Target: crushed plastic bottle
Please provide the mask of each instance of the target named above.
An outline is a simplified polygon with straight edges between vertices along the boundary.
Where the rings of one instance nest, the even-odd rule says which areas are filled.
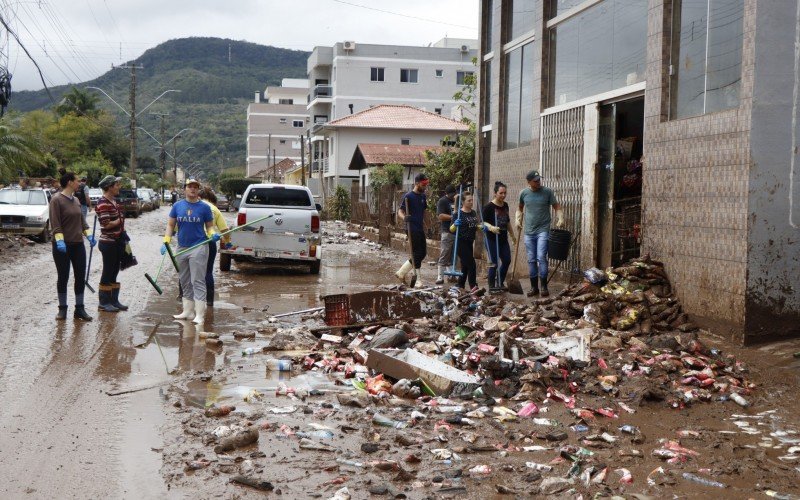
[[[684,479],[706,486],[720,488],[725,488],[728,486],[723,483],[709,479],[701,477],[691,473],[685,472],[681,475]]]
[[[407,427],[407,422],[396,421],[379,413],[375,413],[372,419],[372,423],[379,426],[388,427],[393,427],[399,429]]]
[[[295,433],[298,437],[302,438],[317,439],[331,439],[334,437],[334,433],[328,430],[317,430],[312,432],[306,432],[300,431]]]
[[[256,348],[252,347],[249,347],[242,350],[242,356],[248,356],[253,355],[257,353],[262,352],[261,349]]]
[[[731,393],[730,398],[732,400],[742,407],[747,407],[750,405],[748,401],[742,396],[738,393],[734,392],[735,393]]]
[[[273,371],[288,372],[292,371],[293,365],[291,360],[288,360],[271,358],[266,360],[266,369],[269,371]]]

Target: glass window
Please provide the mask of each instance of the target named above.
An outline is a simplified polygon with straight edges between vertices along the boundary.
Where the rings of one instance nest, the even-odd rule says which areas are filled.
[[[606,0],[558,24],[550,30],[550,105],[559,105],[575,100],[637,83],[644,80],[647,30],[647,2],[628,0]]]
[[[438,78],[442,78],[443,76],[443,70],[441,69],[436,69],[435,72],[435,77]]]
[[[488,53],[492,51],[492,47],[494,31],[494,23],[493,18],[494,4],[493,0],[486,0],[484,4],[485,18],[485,23],[483,28],[484,36],[484,44],[483,53]]]
[[[679,118],[698,115],[738,107],[741,78],[744,0],[676,0],[673,7],[672,73],[671,86],[671,118]]]
[[[418,83],[418,69],[400,69],[400,82],[405,83]]]
[[[293,127],[296,128],[302,128],[304,125],[304,120],[293,120]]]
[[[549,19],[556,17],[574,8],[587,0],[550,0]],[[634,1],[642,1],[640,0],[631,0]]]
[[[488,125],[492,123],[491,109],[492,107],[491,68],[492,67],[491,60],[484,62],[481,82],[482,84],[479,95],[483,96],[483,125]]]
[[[293,99],[288,99],[282,98],[284,99],[279,99],[279,104],[286,104],[290,105],[294,104]]]
[[[410,145],[411,143],[411,139],[409,138],[401,138],[401,145]]]
[[[381,67],[371,67],[370,80],[373,82],[381,82],[385,81],[384,78],[385,72],[385,68]]]
[[[509,149],[530,144],[532,137],[533,83],[533,64],[535,60],[533,44],[529,43],[506,54],[506,80],[504,110],[504,148]]]
[[[473,76],[475,72],[467,71],[457,71],[456,76],[457,84],[460,85],[465,85],[467,75],[468,76]]]
[[[301,207],[314,206],[306,190],[296,189],[274,188],[253,188],[248,193],[245,203],[248,205],[263,205],[280,206]]]
[[[508,41],[513,40],[533,30],[534,28],[536,0],[513,0],[510,2],[510,11],[508,14],[509,20]]]

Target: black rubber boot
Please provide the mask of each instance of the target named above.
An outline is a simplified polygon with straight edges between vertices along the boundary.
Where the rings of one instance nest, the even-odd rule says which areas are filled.
[[[68,308],[67,306],[60,306],[59,305],[58,312],[55,319],[58,320],[65,320],[67,316],[67,312]]]
[[[119,297],[121,284],[117,282],[112,284],[112,290],[111,299],[110,303],[120,311],[128,311],[128,306],[123,304],[119,302]]]
[[[111,285],[101,284],[98,291],[98,297],[99,301],[98,308],[99,311],[108,312],[119,312],[119,309],[112,304],[112,290]]]
[[[528,297],[533,297],[539,295],[538,280],[537,276],[532,278],[530,278],[531,289],[527,294]]]
[[[206,300],[207,306],[213,307],[214,303],[214,286],[208,284],[206,285],[207,289],[207,298]]]
[[[548,297],[550,294],[547,285],[547,278],[540,278],[541,284],[541,296],[544,297]]]
[[[75,310],[73,315],[74,319],[85,321],[92,321],[93,319],[86,311],[83,305],[77,306],[76,304]]]

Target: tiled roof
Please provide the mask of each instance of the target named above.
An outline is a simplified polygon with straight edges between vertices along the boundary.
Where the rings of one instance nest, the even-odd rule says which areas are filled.
[[[401,129],[436,130],[456,132],[467,132],[468,126],[463,123],[444,117],[438,114],[405,105],[378,105],[360,112],[331,121],[325,126],[335,128],[368,128]]]
[[[289,158],[284,158],[273,166],[270,166],[255,173],[250,176],[252,178],[256,177],[260,177],[265,174],[269,174],[274,171],[278,173],[285,173],[289,171],[296,166],[296,162]]]
[[[358,170],[365,167],[395,163],[406,166],[424,166],[426,161],[425,151],[431,151],[438,152],[446,148],[440,146],[428,145],[373,144],[362,143],[357,145],[353,158],[351,161],[349,168],[354,170]]]

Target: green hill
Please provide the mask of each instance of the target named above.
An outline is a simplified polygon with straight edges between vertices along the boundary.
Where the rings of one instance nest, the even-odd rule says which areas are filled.
[[[178,89],[181,93],[169,93],[139,116],[138,123],[156,137],[160,139],[160,120],[149,113],[170,113],[166,120],[166,137],[170,138],[185,127],[193,130],[183,134],[178,145],[178,152],[190,146],[195,147],[180,158],[184,163],[201,162],[203,170],[210,172],[233,166],[244,166],[246,151],[246,109],[256,90],[263,90],[268,85],[280,85],[281,78],[305,78],[308,52],[285,49],[226,39],[193,37],[167,41],[147,51],[130,63],[144,66],[137,71],[137,112],[167,89]],[[93,86],[102,88],[127,109],[130,84],[130,70],[112,69],[96,79],[75,85],[82,88]],[[13,92],[9,109],[23,112],[51,107],[52,103],[45,90]],[[156,142],[143,133],[138,133],[137,156],[157,158]],[[129,119],[103,95],[101,105],[116,115],[121,127],[126,127]],[[71,85],[50,88],[56,103]]]

